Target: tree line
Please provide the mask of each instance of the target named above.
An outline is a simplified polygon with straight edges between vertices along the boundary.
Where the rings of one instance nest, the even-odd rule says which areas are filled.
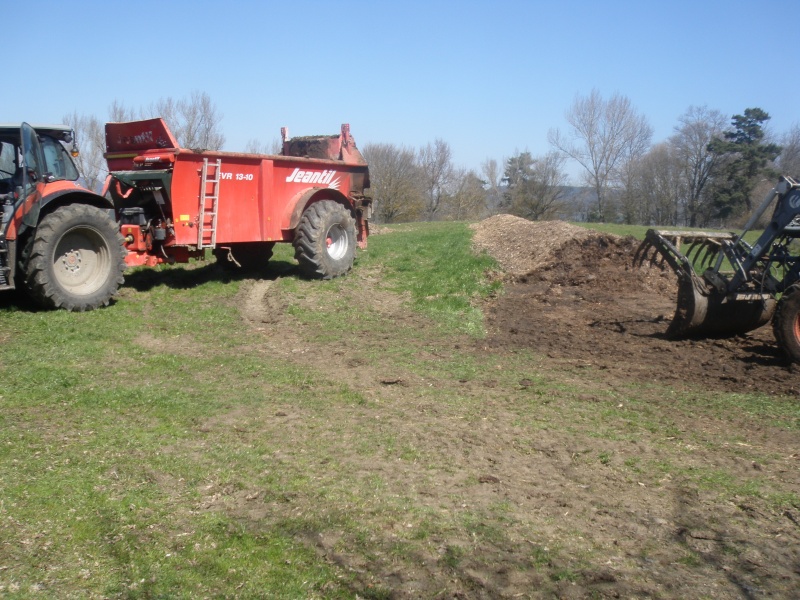
[[[605,100],[596,89],[587,95],[578,95],[566,113],[567,128],[548,131],[549,153],[536,157],[528,151],[518,151],[500,164],[492,158],[482,163],[480,172],[454,169],[448,144],[440,139],[417,151],[390,144],[367,144],[364,151],[369,163],[377,218],[383,222],[444,219],[471,219],[505,212],[533,220],[558,218],[596,222],[699,227],[728,226],[751,212],[754,200],[761,198],[779,174],[800,175],[800,124],[776,139],[765,127],[771,116],[761,108],[749,108],[729,119],[717,110],[692,105],[678,120],[672,135],[665,141],[653,143],[653,130],[647,119],[634,108],[630,100],[619,93]],[[564,168],[571,161],[580,167],[580,185],[570,185]]]
[[[751,211],[754,201],[772,185],[778,174],[800,175],[800,124],[778,137],[766,128],[771,116],[761,108],[749,108],[729,118],[716,109],[693,106],[680,116],[669,139],[653,144],[653,130],[645,116],[639,113],[628,98],[618,93],[606,99],[595,89],[588,94],[577,96],[565,114],[567,127],[551,129],[548,134],[549,152],[537,157],[526,151],[516,151],[510,158],[485,160],[478,171],[455,166],[449,143],[439,138],[417,149],[390,143],[366,143],[361,150],[369,164],[376,222],[385,223],[426,220],[472,220],[503,212],[534,220],[558,218],[573,220],[698,227],[727,226]],[[221,149],[226,141],[221,129],[222,115],[206,92],[193,92],[187,99],[162,98],[148,106],[133,110],[116,101],[109,107],[109,121],[123,121],[163,116],[183,148]],[[63,119],[76,130],[82,148],[77,166],[89,186],[95,190],[105,178],[103,123],[99,119],[74,112]],[[244,151],[262,153],[279,153],[279,144],[267,145],[251,138]],[[571,185],[564,167],[570,162],[580,167],[580,185]]]
[[[446,166],[450,154],[446,143],[440,140],[417,152],[389,144],[370,144],[366,146],[378,219],[384,221],[448,218],[473,218],[504,212],[533,220],[559,218],[585,221],[698,227],[727,226],[751,212],[754,200],[760,200],[779,175],[800,175],[800,124],[776,140],[765,127],[771,116],[761,108],[748,108],[729,119],[718,110],[692,105],[679,119],[670,138],[653,144],[653,128],[624,95],[616,94],[606,100],[595,89],[586,96],[578,95],[566,114],[567,128],[548,131],[549,152],[538,157],[525,150],[503,160],[502,166],[492,158],[481,164],[481,172],[458,171]],[[569,160],[580,167],[581,186],[570,185],[564,168]],[[444,165],[430,170],[431,149]],[[430,177],[425,174],[450,173],[451,177]],[[467,202],[459,195],[468,189]]]

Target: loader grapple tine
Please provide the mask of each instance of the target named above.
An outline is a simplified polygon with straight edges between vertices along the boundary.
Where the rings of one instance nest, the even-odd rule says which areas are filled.
[[[651,229],[646,233],[645,238],[635,256],[640,257],[652,249],[656,255],[660,254],[662,258],[661,265],[666,261],[680,277],[696,275],[693,268],[693,263],[703,267],[711,264],[716,258],[722,248],[722,240],[731,239],[731,235],[723,233],[685,232],[659,231]],[[685,253],[681,252],[681,243],[688,246]],[[655,264],[655,255],[651,260],[651,264]],[[638,263],[640,267],[642,263],[641,257]]]
[[[708,246],[701,240],[696,239],[691,242],[686,254],[692,262],[696,262],[701,253],[704,249],[708,252]],[[692,260],[692,255],[694,257]]]
[[[647,240],[644,241],[637,251],[634,257],[634,264],[639,267],[643,266],[646,261],[650,266],[662,268],[666,259],[664,253],[662,253],[656,245]]]
[[[703,256],[700,261],[701,266],[707,266],[713,263],[720,251],[720,246],[714,243],[705,244],[705,252]]]
[[[673,242],[660,232],[651,229],[646,232],[645,239],[640,246],[635,256],[639,256],[639,267],[643,264],[645,257],[652,251],[649,261],[651,265],[657,265],[662,269],[665,262],[681,277],[686,276],[686,268],[691,269],[688,260],[679,250]],[[676,243],[679,239],[680,238],[676,238]]]
[[[633,262],[634,266],[642,267],[647,257],[647,256],[652,246],[651,246],[646,238],[639,246],[635,252]]]

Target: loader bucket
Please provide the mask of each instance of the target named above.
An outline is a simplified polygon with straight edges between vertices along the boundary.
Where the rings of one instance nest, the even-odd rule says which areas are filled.
[[[741,293],[728,296],[715,291],[709,291],[702,279],[695,275],[691,277],[679,277],[677,303],[675,314],[666,331],[666,336],[673,339],[743,334],[763,326],[771,320],[776,308],[775,298],[768,294],[750,293]]]
[[[666,262],[678,276],[677,304],[674,316],[666,332],[667,338],[681,338],[734,335],[757,329],[770,321],[775,311],[776,301],[772,295],[753,292],[727,293],[710,284],[695,272],[693,264],[710,265],[715,261],[724,243],[733,239],[732,235],[723,233],[679,232],[648,230],[644,241],[638,250],[634,260],[641,265],[648,257],[651,263]],[[680,250],[682,244],[688,244],[689,248],[685,256]]]

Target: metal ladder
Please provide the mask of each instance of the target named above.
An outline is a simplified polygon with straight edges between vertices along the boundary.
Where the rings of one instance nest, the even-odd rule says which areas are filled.
[[[216,244],[217,221],[219,194],[219,186],[221,174],[221,159],[217,159],[215,163],[209,163],[208,158],[204,158],[201,173],[201,183],[200,202],[198,218],[198,249],[209,248],[215,248]]]

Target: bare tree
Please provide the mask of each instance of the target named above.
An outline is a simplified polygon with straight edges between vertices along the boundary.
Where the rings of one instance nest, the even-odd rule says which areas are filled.
[[[529,151],[525,151],[514,156],[506,161],[504,180],[507,185],[506,197],[512,213],[533,220],[552,218],[560,208],[564,198],[567,175],[563,172],[564,156],[557,152],[551,152],[541,157],[532,157]]]
[[[782,151],[778,160],[778,166],[781,173],[795,178],[800,180],[800,124],[794,124],[790,130],[782,137],[781,141]]]
[[[110,122],[123,122],[136,120],[138,118],[138,114],[132,109],[126,107],[119,100],[115,99],[109,107],[108,112]]]
[[[223,115],[219,112],[208,94],[204,92],[192,91],[190,98],[176,100],[171,97],[161,98],[147,109],[142,111],[142,116],[147,118],[160,117],[166,121],[181,146],[194,149],[219,150],[224,146],[225,137],[220,130],[220,123]]]
[[[486,203],[487,209],[490,214],[495,214],[501,210],[504,201],[504,197],[500,188],[500,182],[501,176],[499,164],[495,159],[486,159],[481,166],[481,174],[483,175],[486,194]]]
[[[556,212],[562,208],[568,179],[567,175],[563,170],[565,159],[559,152],[550,152],[535,159],[533,171],[534,196],[537,200],[535,210],[531,212],[537,219],[552,218]]]
[[[181,119],[177,101],[171,97],[162,97],[148,106],[140,109],[139,113],[141,118],[162,118],[170,128],[181,146],[185,146],[181,135],[179,135],[181,131]]]
[[[420,181],[419,169],[416,164],[416,152],[411,149],[383,143],[369,143],[364,146],[363,154],[369,165],[370,171],[370,190],[373,196],[376,221],[386,223],[415,220],[422,214],[424,202]]]
[[[281,154],[282,148],[282,144],[280,140],[274,137],[270,144],[262,142],[254,138],[250,138],[247,143],[244,150],[245,153],[268,155],[277,155]]]
[[[622,216],[625,223],[632,224],[663,225],[678,225],[680,220],[681,206],[686,194],[687,183],[683,171],[683,164],[676,149],[672,144],[666,142],[654,146],[646,155],[629,164],[627,181],[621,197]]]
[[[452,154],[449,144],[438,137],[432,144],[430,143],[420,150],[418,154],[418,162],[422,183],[426,198],[425,215],[426,220],[434,220],[440,208],[442,198],[446,195],[454,177],[454,169],[452,163]]]
[[[207,93],[194,91],[190,100],[181,100],[178,104],[182,122],[181,132],[183,139],[182,141],[185,147],[218,150],[224,146],[225,137],[218,128],[222,117]]]
[[[96,117],[83,115],[76,111],[63,117],[64,123],[72,127],[75,132],[77,146],[79,150],[79,154],[75,159],[76,166],[88,189],[96,191],[100,189],[107,173],[105,160],[103,155],[105,148],[105,138],[104,127]]]
[[[603,100],[598,90],[594,89],[587,97],[577,96],[566,117],[571,129],[568,134],[563,134],[558,130],[551,130],[548,135],[550,143],[565,156],[576,161],[583,167],[587,184],[594,188],[597,197],[596,218],[602,221],[607,219],[609,192],[618,182],[626,164],[647,151],[652,135],[652,129],[644,116],[638,114],[627,97],[616,94],[607,101]]]
[[[679,161],[685,182],[685,195],[682,209],[684,222],[691,227],[704,226],[710,215],[710,196],[707,192],[719,163],[719,155],[709,151],[709,143],[720,136],[727,126],[727,118],[719,111],[701,107],[691,106],[680,118],[674,134],[668,141],[675,151],[675,159]]]
[[[486,210],[486,192],[483,181],[474,170],[456,169],[453,176],[452,193],[446,200],[445,209],[449,219],[458,220],[477,219],[484,215]]]

